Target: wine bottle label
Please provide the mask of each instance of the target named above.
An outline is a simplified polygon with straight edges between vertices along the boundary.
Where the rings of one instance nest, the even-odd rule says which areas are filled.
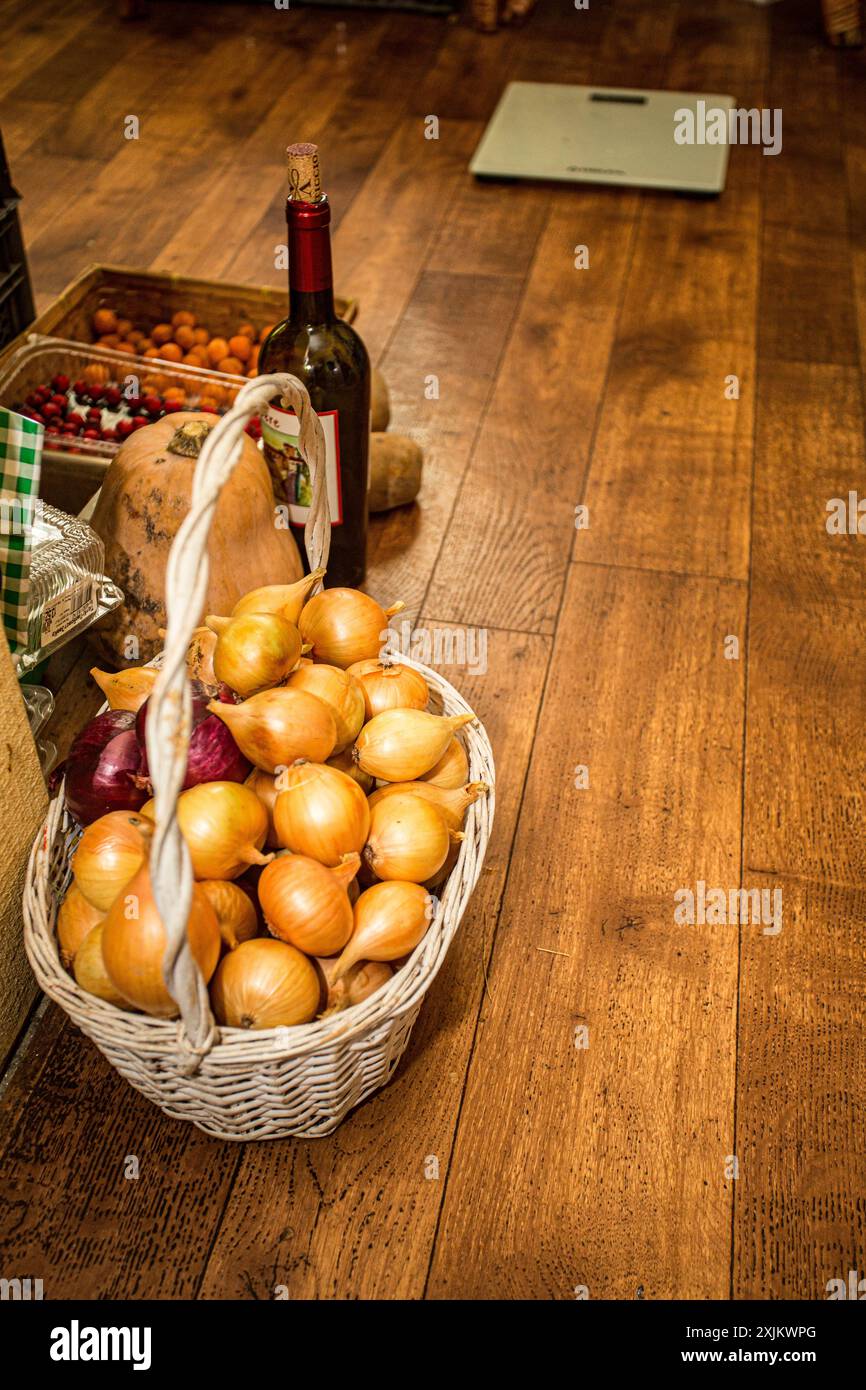
[[[284,481],[284,493],[289,505],[289,518],[292,524],[305,525],[313,495],[309,470],[299,451],[299,427],[296,415],[271,404],[261,416],[263,450],[273,477],[278,476]],[[338,411],[326,411],[318,415],[323,430],[325,442],[325,461],[327,492],[332,525],[343,524],[339,445]]]

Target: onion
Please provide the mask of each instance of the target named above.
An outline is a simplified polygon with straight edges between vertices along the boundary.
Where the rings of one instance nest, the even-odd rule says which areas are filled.
[[[274,826],[280,843],[295,853],[305,855],[332,868],[338,866],[345,856],[360,852],[366,841],[370,820],[368,803],[361,787],[347,775],[334,768],[300,759],[279,775],[277,784],[280,791],[274,807]]]
[[[388,618],[405,606],[400,602],[385,610],[371,597],[355,589],[335,588],[318,593],[306,603],[300,614],[299,627],[304,642],[312,643],[312,653],[315,659],[344,669],[356,662],[377,657],[388,634]]]
[[[244,757],[225,723],[207,710],[211,696],[203,682],[192,680],[192,719],[186,771],[181,791],[205,782],[220,781],[243,782],[249,774],[251,765]],[[149,698],[141,707],[136,718],[136,732],[141,752],[140,779],[147,792],[151,791],[146,752],[146,726],[150,702]],[[222,703],[234,703],[224,699]]]
[[[421,673],[408,666],[371,659],[353,664],[347,672],[357,680],[363,691],[367,719],[390,708],[411,708],[426,710],[429,697],[429,687]]]
[[[334,717],[337,740],[333,752],[338,754],[352,744],[360,731],[365,719],[365,703],[363,691],[356,680],[347,672],[338,667],[325,664],[312,664],[300,667],[288,679],[288,687],[305,690],[318,698],[329,707]]]
[[[326,1017],[362,1002],[384,986],[393,976],[392,966],[384,962],[359,962],[349,967],[340,979],[333,978],[339,963],[338,957],[318,958],[313,959],[322,979],[324,993],[326,997],[326,1006],[320,1017]]]
[[[177,820],[190,854],[194,876],[198,879],[233,879],[242,874],[249,865],[267,863],[271,857],[260,853],[268,832],[268,816],[266,808],[252,789],[236,782],[218,781],[198,785],[182,793],[177,801]]]
[[[374,716],[362,729],[353,747],[353,756],[364,772],[388,782],[414,781],[432,770],[445,752],[455,731],[476,719],[472,713],[453,716],[440,716],[425,711],[408,708],[392,708]]]
[[[285,943],[268,938],[256,938],[242,943],[222,958],[211,987],[211,1001],[215,1016],[221,1025],[250,1029],[294,1026],[311,1021],[320,1005],[321,993],[319,977],[313,964],[297,949]]]
[[[128,1010],[130,1006],[114,985],[107,973],[104,962],[102,946],[104,925],[101,921],[88,934],[77,950],[73,965],[73,972],[78,986],[87,992],[121,1009]]]
[[[419,884],[432,877],[445,861],[452,838],[463,839],[462,832],[450,831],[442,812],[430,802],[410,793],[401,793],[380,801],[371,810],[369,837],[364,849],[364,859],[380,880],[400,880]]]
[[[95,821],[85,829],[73,856],[71,865],[76,885],[86,900],[100,912],[108,912],[120,892],[139,870],[146,859],[154,827],[152,821],[129,812],[112,812]]]
[[[336,741],[336,726],[331,709],[315,696],[303,690],[281,687],[260,692],[239,704],[231,704],[212,701],[209,707],[216,716],[227,724],[240,748],[256,767],[272,773],[302,757],[318,761],[331,757]]]
[[[420,884],[394,881],[375,885],[361,894],[354,908],[354,931],[329,978],[330,987],[348,972],[351,967],[361,960],[389,962],[399,960],[413,950],[425,935],[432,918],[434,904],[431,896]]]
[[[135,732],[136,714],[126,710],[109,710],[91,720],[75,738],[63,768],[66,780],[66,800],[72,815],[84,827],[109,812],[124,810],[135,811],[147,800],[148,791],[135,783],[141,761],[140,747]]]
[[[166,1018],[178,1017],[178,1006],[167,991],[163,975],[163,962],[166,946],[166,934],[153,897],[149,870],[146,864],[127,885],[112,907],[102,925],[102,956],[109,979],[127,1001],[151,1015]],[[187,937],[193,957],[206,982],[210,979],[219,958],[221,937],[216,915],[207,895],[198,884],[194,884],[190,912],[187,924]]]
[[[331,869],[303,855],[281,855],[264,869],[259,882],[259,899],[268,928],[272,935],[310,955],[329,956],[343,949],[351,934],[353,926],[352,907],[347,894],[348,884],[354,877],[360,864],[360,857],[354,853],[339,867]]]
[[[258,919],[255,906],[249,893],[235,882],[224,880],[206,880],[201,882],[200,886],[207,896],[216,914],[223,945],[230,950],[234,949],[243,941],[256,936],[258,928]]]
[[[104,913],[89,903],[74,882],[70,886],[59,909],[56,928],[61,960],[65,968],[71,968],[78,950],[89,932],[102,920]]]
[[[430,770],[422,774],[418,780],[430,783],[444,789],[460,789],[469,779],[469,761],[465,750],[457,737],[452,737],[442,756]]]

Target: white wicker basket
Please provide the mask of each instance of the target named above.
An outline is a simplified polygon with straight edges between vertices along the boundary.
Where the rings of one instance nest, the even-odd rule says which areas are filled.
[[[207,989],[188,948],[185,929],[192,889],[190,860],[176,822],[176,804],[185,771],[190,707],[185,662],[186,647],[204,603],[208,576],[207,539],[217,497],[238,458],[245,423],[279,392],[299,416],[300,450],[310,467],[313,497],[305,539],[312,568],[326,564],[331,529],[324,482],[322,430],[303,385],[293,377],[280,374],[255,379],[242,388],[231,411],[210,432],[196,466],[191,507],[173,544],[167,567],[167,637],[147,724],[148,761],[154,786],[156,825],[150,859],[154,895],[166,927],[165,980],[181,1014],[176,1022],[121,1011],[81,990],[60,963],[55,933],[56,910],[70,880],[69,857],[78,835],[60,790],[32,849],[24,893],[24,943],[37,980],[128,1081],[172,1117],[191,1120],[203,1131],[223,1139],[247,1140],[330,1134],[352,1108],[388,1081],[398,1063],[425,994],[440,967],[480,871],[494,815],[492,748],[478,722],[462,730],[473,779],[489,782],[492,792],[469,808],[459,858],[444,887],[427,934],[402,969],[369,1000],[323,1020],[298,1027],[249,1031],[216,1026],[210,1011]],[[446,714],[465,713],[469,707],[454,688],[433,670],[401,657],[423,673]]]

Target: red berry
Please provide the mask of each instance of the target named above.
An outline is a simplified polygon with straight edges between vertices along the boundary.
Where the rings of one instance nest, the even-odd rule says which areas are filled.
[[[141,408],[142,402],[142,397],[138,395],[134,395],[126,398],[126,402],[128,409],[132,412],[134,412]]]
[[[73,390],[74,394],[78,397],[81,397],[87,394],[88,388],[87,382],[82,379],[80,379],[74,383]]]
[[[55,403],[49,400],[44,403],[42,407],[42,413],[47,419],[51,419],[60,415],[60,409]]]
[[[158,414],[162,409],[162,402],[157,396],[151,395],[144,397],[141,403],[145,411],[152,415]]]
[[[83,438],[88,439],[98,440],[101,434],[100,430],[95,428],[88,428],[83,431]]]
[[[101,421],[102,415],[102,410],[98,407],[89,407],[87,411],[87,420],[98,422]]]
[[[123,438],[132,433],[134,425],[133,419],[124,417],[117,421],[116,430],[117,435]]]
[[[65,393],[68,389],[70,384],[68,376],[61,374],[57,374],[52,379],[52,385],[56,391]]]
[[[36,410],[33,410],[28,412],[30,418],[39,423],[46,424],[43,414]]]
[[[101,438],[105,441],[113,442],[117,440],[118,436],[116,430],[112,428],[102,430]]]
[[[58,435],[61,434],[61,427],[56,421],[49,421],[45,427],[46,434]]]
[[[65,414],[69,403],[65,395],[58,394],[51,397],[52,403],[56,405],[61,412]]]
[[[115,408],[120,405],[122,398],[122,392],[116,387],[107,387],[104,393],[104,398],[108,406]]]
[[[31,408],[36,409],[40,406],[41,398],[34,392],[32,392],[25,397],[25,404]]]
[[[163,409],[165,413],[171,413],[184,409],[183,405],[180,401],[174,400],[170,400],[163,403]]]
[[[150,422],[143,416],[137,416],[130,422],[133,430],[136,430],[145,426]]]

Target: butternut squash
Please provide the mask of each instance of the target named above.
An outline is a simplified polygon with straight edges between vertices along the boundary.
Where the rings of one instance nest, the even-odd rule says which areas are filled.
[[[200,448],[217,418],[209,413],[174,412],[135,432],[123,443],[107,472],[91,523],[105,544],[107,574],[123,589],[126,601],[92,630],[92,639],[104,661],[116,667],[148,661],[163,647],[159,629],[166,627],[164,576],[170,545],[190,505],[192,477]],[[275,525],[275,501],[269,470],[253,440],[245,435],[241,457],[220,496],[209,540],[210,576],[206,600],[197,621],[201,622],[206,613],[230,613],[242,594],[261,585],[293,583],[304,572],[292,533]]]

